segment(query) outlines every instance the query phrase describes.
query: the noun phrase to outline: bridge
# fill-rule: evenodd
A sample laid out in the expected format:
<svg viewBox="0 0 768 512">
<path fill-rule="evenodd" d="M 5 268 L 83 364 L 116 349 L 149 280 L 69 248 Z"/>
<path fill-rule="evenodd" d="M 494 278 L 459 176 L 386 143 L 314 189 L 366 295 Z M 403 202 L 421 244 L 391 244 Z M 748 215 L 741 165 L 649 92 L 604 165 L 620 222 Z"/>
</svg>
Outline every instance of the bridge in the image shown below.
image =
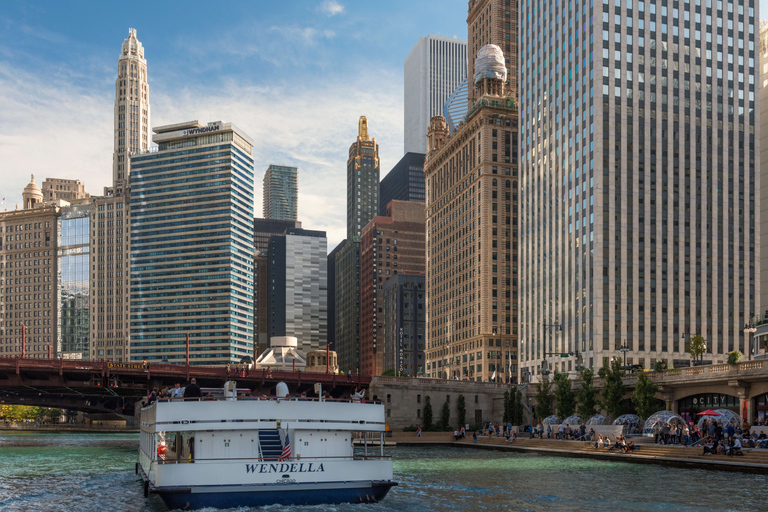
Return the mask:
<svg viewBox="0 0 768 512">
<path fill-rule="evenodd" d="M 285 382 L 293 393 L 314 393 L 314 384 L 318 383 L 335 398 L 348 397 L 356 387 L 366 388 L 370 385 L 371 377 L 360 375 L 339 375 L 324 373 L 296 372 L 257 370 L 233 370 L 228 374 L 226 368 L 183 365 L 164 363 L 117 363 L 105 361 L 50 359 L 13 358 L 0 358 L 0 403 L 20 405 L 50 407 L 94 413 L 114 413 L 133 416 L 136 402 L 147 396 L 151 390 L 172 387 L 177 381 L 183 385 L 193 376 L 202 388 L 221 388 L 226 380 L 235 380 L 239 388 L 248 388 L 255 394 L 272 394 L 278 382 Z"/>
</svg>

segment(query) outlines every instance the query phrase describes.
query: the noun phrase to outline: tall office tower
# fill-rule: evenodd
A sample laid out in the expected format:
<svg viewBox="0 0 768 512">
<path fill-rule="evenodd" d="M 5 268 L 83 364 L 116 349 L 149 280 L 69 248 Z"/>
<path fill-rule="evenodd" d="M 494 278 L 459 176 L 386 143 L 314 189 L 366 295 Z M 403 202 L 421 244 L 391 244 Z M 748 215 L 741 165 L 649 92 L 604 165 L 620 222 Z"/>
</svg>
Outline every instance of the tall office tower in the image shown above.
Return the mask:
<svg viewBox="0 0 768 512">
<path fill-rule="evenodd" d="M 520 2 L 521 108 L 521 260 L 525 262 L 521 277 L 521 370 L 537 379 L 544 363 L 560 371 L 573 371 L 579 362 L 596 368 L 628 347 L 627 362 L 650 367 L 658 360 L 687 366 L 692 358 L 684 351 L 687 338 L 698 333 L 708 341 L 704 361 L 725 361 L 728 350 L 745 350 L 743 327 L 756 310 L 756 206 L 755 1 L 673 2 L 649 0 L 638 2 L 565 3 L 548 1 L 536 5 Z M 578 356 L 552 361 L 551 353 L 572 353 Z"/>
<path fill-rule="evenodd" d="M 327 339 L 327 241 L 325 232 L 290 228 L 283 235 L 271 237 L 269 246 L 268 267 L 269 302 L 268 311 L 268 330 L 270 338 L 277 336 L 295 336 L 298 340 L 298 348 L 305 353 L 312 350 L 326 349 Z"/>
<path fill-rule="evenodd" d="M 384 283 L 393 276 L 405 271 L 416 272 L 425 272 L 425 211 L 423 203 L 400 201 L 394 200 L 388 206 L 387 215 L 374 217 L 366 226 L 361 237 L 360 249 L 360 372 L 365 375 L 380 375 L 384 368 L 383 363 L 383 351 L 378 346 L 383 325 L 381 293 Z"/>
<path fill-rule="evenodd" d="M 55 354 L 64 359 L 89 359 L 91 354 L 90 346 L 91 308 L 90 286 L 92 273 L 90 248 L 91 236 L 91 217 L 92 203 L 60 208 L 57 220 L 57 248 L 56 325 L 57 340 Z"/>
<path fill-rule="evenodd" d="M 759 206 L 758 214 L 760 229 L 760 237 L 758 241 L 760 257 L 759 277 L 757 281 L 760 292 L 760 301 L 758 305 L 756 322 L 746 330 L 747 336 L 752 335 L 748 349 L 752 356 L 764 357 L 768 346 L 768 285 L 761 282 L 768 277 L 768 213 L 766 209 L 768 194 L 768 21 L 762 19 L 759 24 L 758 50 L 759 54 L 758 85 L 759 118 L 760 167 L 758 172 Z M 751 332 L 754 327 L 755 331 Z"/>
<path fill-rule="evenodd" d="M 469 79 L 465 77 L 448 98 L 445 103 L 442 114 L 446 119 L 449 129 L 449 134 L 453 133 L 461 122 L 463 122 L 468 110 L 468 95 Z"/>
<path fill-rule="evenodd" d="M 0 357 L 22 356 L 22 337 L 25 337 L 25 356 L 32 358 L 47 358 L 49 346 L 52 355 L 56 357 L 57 327 L 56 317 L 58 260 L 57 255 L 57 225 L 58 207 L 44 204 L 42 191 L 33 181 L 24 189 L 24 205 L 31 204 L 30 208 L 0 213 L 0 304 Z"/>
<path fill-rule="evenodd" d="M 335 292 L 334 299 L 335 349 L 337 353 L 340 371 L 359 373 L 360 367 L 360 237 L 357 236 L 350 240 L 345 238 L 333 251 L 335 263 Z"/>
<path fill-rule="evenodd" d="M 269 348 L 268 319 L 268 292 L 269 288 L 267 284 L 269 243 L 271 237 L 277 235 L 284 235 L 288 228 L 302 228 L 301 222 L 293 220 L 277 220 L 254 218 L 253 223 L 254 257 L 254 267 L 255 271 L 254 282 L 254 319 L 255 341 L 256 345 L 255 356 L 259 355 Z"/>
<path fill-rule="evenodd" d="M 328 307 L 327 314 L 327 341 L 330 346 L 330 350 L 336 350 L 335 338 L 336 334 L 336 320 L 335 316 L 336 312 L 336 257 L 340 248 L 339 244 L 327 255 L 327 303 Z"/>
<path fill-rule="evenodd" d="M 419 39 L 406 58 L 404 64 L 404 152 L 426 153 L 426 132 L 431 118 L 442 113 L 446 101 L 456 88 L 467 77 L 467 41 L 431 35 Z"/>
<path fill-rule="evenodd" d="M 91 195 L 86 192 L 84 184 L 79 180 L 74 180 L 54 178 L 46 178 L 42 184 L 42 190 L 45 202 L 51 202 L 60 199 L 70 202 L 89 198 Z"/>
<path fill-rule="evenodd" d="M 296 221 L 298 208 L 298 175 L 296 167 L 285 166 L 270 164 L 265 174 L 263 182 L 263 214 L 265 219 L 278 220 Z"/>
<path fill-rule="evenodd" d="M 90 225 L 90 257 L 91 261 L 90 284 L 91 307 L 90 314 L 90 358 L 95 360 L 104 359 L 115 361 L 128 361 L 130 350 L 130 282 L 129 278 L 130 262 L 129 242 L 130 238 L 128 206 L 130 199 L 122 195 L 92 198 Z"/>
<path fill-rule="evenodd" d="M 487 381 L 495 375 L 498 381 L 515 380 L 517 372 L 517 287 L 518 271 L 517 248 L 518 233 L 517 202 L 517 146 L 518 112 L 513 100 L 507 95 L 504 55 L 496 45 L 481 48 L 481 59 L 473 72 L 474 96 L 482 102 L 468 114 L 467 120 L 449 137 L 446 120 L 441 116 L 433 118 L 428 135 L 428 151 L 425 164 L 427 199 L 427 323 L 426 376 Z"/>
<path fill-rule="evenodd" d="M 131 229 L 131 359 L 157 361 L 166 357 L 173 362 L 183 362 L 185 358 L 185 334 L 190 336 L 190 356 L 192 364 L 215 364 L 238 363 L 243 356 L 253 355 L 253 296 L 254 292 L 253 201 L 254 176 L 251 139 L 232 123 L 214 122 L 204 126 L 194 121 L 154 128 L 153 141 L 159 145 L 158 150 L 134 155 L 131 159 L 130 193 Z"/>
<path fill-rule="evenodd" d="M 425 203 L 424 171 L 423 171 L 425 154 L 416 153 L 406 153 L 401 159 L 381 181 L 380 186 L 379 215 L 386 216 L 387 208 L 391 200 L 407 201 Z"/>
<path fill-rule="evenodd" d="M 383 306 L 382 318 L 381 343 L 383 354 L 383 371 L 394 370 L 395 375 L 399 375 L 415 377 L 423 375 L 425 364 L 425 354 L 426 324 L 425 320 L 426 304 L 426 296 L 425 277 L 423 273 L 404 272 L 394 276 L 383 285 L 381 302 Z"/>
<path fill-rule="evenodd" d="M 120 192 L 127 183 L 130 171 L 130 155 L 147 151 L 149 147 L 150 108 L 147 75 L 147 64 L 145 59 L 143 46 L 136 37 L 136 29 L 130 28 L 128 37 L 123 42 L 118 63 L 118 73 L 116 81 L 116 97 L 114 111 L 113 188 Z M 114 195 L 117 192 L 106 194 Z"/>
<path fill-rule="evenodd" d="M 517 100 L 518 93 L 518 6 L 520 2 L 511 0 L 469 0 L 468 7 L 468 67 L 470 71 L 469 80 L 470 86 L 468 92 L 470 109 L 474 106 L 479 97 L 477 89 L 472 87 L 473 79 L 472 72 L 475 68 L 475 60 L 480 49 L 487 44 L 497 45 L 502 50 L 507 73 L 507 82 L 505 86 L 505 95 Z"/>
<path fill-rule="evenodd" d="M 352 239 L 360 236 L 362 228 L 377 214 L 379 203 L 379 190 L 380 164 L 378 154 L 378 146 L 375 138 L 369 140 L 367 119 L 362 115 L 359 120 L 359 132 L 356 141 L 350 146 L 347 167 L 347 239 Z"/>
</svg>

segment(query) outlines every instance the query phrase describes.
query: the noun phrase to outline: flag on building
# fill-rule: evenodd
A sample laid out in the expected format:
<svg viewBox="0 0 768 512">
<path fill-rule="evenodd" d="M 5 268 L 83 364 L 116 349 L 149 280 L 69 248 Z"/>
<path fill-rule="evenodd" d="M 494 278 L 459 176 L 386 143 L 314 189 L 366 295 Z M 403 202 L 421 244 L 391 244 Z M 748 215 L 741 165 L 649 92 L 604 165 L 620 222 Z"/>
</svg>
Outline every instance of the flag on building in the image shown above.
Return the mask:
<svg viewBox="0 0 768 512">
<path fill-rule="evenodd" d="M 287 434 L 286 433 L 285 444 L 282 453 L 277 462 L 281 462 L 286 460 L 290 458 L 291 454 L 291 450 L 289 438 Z"/>
</svg>

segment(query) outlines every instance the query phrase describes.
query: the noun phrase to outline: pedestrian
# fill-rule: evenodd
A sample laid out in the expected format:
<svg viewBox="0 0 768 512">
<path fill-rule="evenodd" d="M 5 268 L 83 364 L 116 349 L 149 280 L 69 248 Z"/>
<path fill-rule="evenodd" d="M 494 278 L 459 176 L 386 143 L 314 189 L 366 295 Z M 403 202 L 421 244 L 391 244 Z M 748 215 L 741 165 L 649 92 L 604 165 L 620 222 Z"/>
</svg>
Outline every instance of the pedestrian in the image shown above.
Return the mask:
<svg viewBox="0 0 768 512">
<path fill-rule="evenodd" d="M 421 437 L 422 429 L 420 425 L 417 428 L 417 437 Z"/>
<path fill-rule="evenodd" d="M 192 378 L 189 385 L 185 387 L 184 393 L 184 397 L 189 398 L 198 398 L 202 396 L 201 388 L 197 384 L 195 378 Z"/>
<path fill-rule="evenodd" d="M 473 434 L 473 440 L 474 444 L 477 444 L 478 438 L 477 431 L 474 431 Z"/>
</svg>

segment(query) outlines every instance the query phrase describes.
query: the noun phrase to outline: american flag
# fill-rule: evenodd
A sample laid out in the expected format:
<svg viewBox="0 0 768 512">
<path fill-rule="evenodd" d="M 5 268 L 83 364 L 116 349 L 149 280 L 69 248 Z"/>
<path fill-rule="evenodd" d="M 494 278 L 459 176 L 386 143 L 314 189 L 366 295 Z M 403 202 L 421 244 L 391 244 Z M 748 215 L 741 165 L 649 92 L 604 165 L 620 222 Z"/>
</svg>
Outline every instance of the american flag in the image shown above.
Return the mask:
<svg viewBox="0 0 768 512">
<path fill-rule="evenodd" d="M 289 438 L 287 434 L 286 433 L 285 444 L 282 453 L 277 462 L 281 462 L 286 460 L 290 458 L 291 454 L 291 450 Z"/>
</svg>

